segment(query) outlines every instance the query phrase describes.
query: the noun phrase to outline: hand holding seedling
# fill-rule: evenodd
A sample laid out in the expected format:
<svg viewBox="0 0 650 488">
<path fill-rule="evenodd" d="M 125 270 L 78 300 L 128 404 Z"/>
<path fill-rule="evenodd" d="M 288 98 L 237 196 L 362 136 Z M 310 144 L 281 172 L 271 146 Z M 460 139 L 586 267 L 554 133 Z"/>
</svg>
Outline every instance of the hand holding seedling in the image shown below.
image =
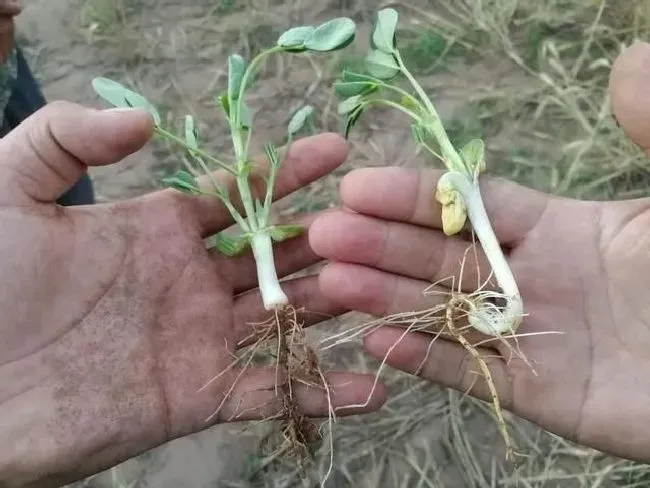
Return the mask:
<svg viewBox="0 0 650 488">
<path fill-rule="evenodd" d="M 203 134 L 199 134 L 193 116 L 185 115 L 182 132 L 177 135 L 172 124 L 164 122 L 155 106 L 146 97 L 102 76 L 93 80 L 93 88 L 105 101 L 116 107 L 141 107 L 153 115 L 155 135 L 174 143 L 184 158 L 185 168 L 163 181 L 171 187 L 190 196 L 211 198 L 221 203 L 239 229 L 237 236 L 220 232 L 216 237 L 216 249 L 227 257 L 240 258 L 250 251 L 249 261 L 255 265 L 255 281 L 259 289 L 260 304 L 268 313 L 266 318 L 249 325 L 248 333 L 238 339 L 240 354 L 234 355 L 229 365 L 215 373 L 202 389 L 238 370 L 230 387 L 209 418 L 219 415 L 250 365 L 260 360 L 270 361 L 275 372 L 274 392 L 282 410 L 266 420 L 275 420 L 279 426 L 278 445 L 271 449 L 270 458 L 297 460 L 298 468 L 304 473 L 304 464 L 312 459 L 315 447 L 323 437 L 322 432 L 300 412 L 297 386 L 306 385 L 323 391 L 329 405 L 327 423 L 329 430 L 330 466 L 322 482 L 326 480 L 331 472 L 334 457 L 332 428 L 336 413 L 331 400 L 332 388 L 321 367 L 318 353 L 309 342 L 297 310 L 312 312 L 308 303 L 295 301 L 287 294 L 279 280 L 274 254 L 274 244 L 294 239 L 304 232 L 302 225 L 279 225 L 271 221 L 271 205 L 278 192 L 279 177 L 293 142 L 303 129 L 313 129 L 312 116 L 314 109 L 308 105 L 297 109 L 290 118 L 286 130 L 286 150 L 280 151 L 273 143 L 265 142 L 265 151 L 269 162 L 267 173 L 259 179 L 253 178 L 250 146 L 255 137 L 255 113 L 247 103 L 246 96 L 260 68 L 269 57 L 280 55 L 323 54 L 343 49 L 355 41 L 356 25 L 350 18 L 339 17 L 316 26 L 304 25 L 291 28 L 279 36 L 274 45 L 258 53 L 249 61 L 238 54 L 230 54 L 227 63 L 227 85 L 215 98 L 215 110 L 219 110 L 232 141 L 232 153 L 229 158 L 216 157 L 205 150 L 202 144 Z M 235 181 L 234 191 L 212 176 L 212 171 L 218 168 Z M 197 183 L 201 175 L 209 181 L 206 187 Z M 254 195 L 253 188 L 262 185 L 262 190 Z"/>
<path fill-rule="evenodd" d="M 336 18 L 317 26 L 300 26 L 289 29 L 278 38 L 275 45 L 259 53 L 249 62 L 237 53 L 229 55 L 227 65 L 228 70 L 227 85 L 215 101 L 227 124 L 233 150 L 231 161 L 227 162 L 204 151 L 193 116 L 185 115 L 182 135 L 175 135 L 173 129 L 165 126 L 156 107 L 142 95 L 131 90 L 112 80 L 100 77 L 93 80 L 93 87 L 100 97 L 115 107 L 140 107 L 153 114 L 155 134 L 181 147 L 189 158 L 186 169 L 165 180 L 168 185 L 184 193 L 194 196 L 207 196 L 219 200 L 227 209 L 234 221 L 240 228 L 241 235 L 234 237 L 221 233 L 216 247 L 227 256 L 237 256 L 249 249 L 253 252 L 262 301 L 265 309 L 276 313 L 285 310 L 290 303 L 278 280 L 273 253 L 273 242 L 281 242 L 301 234 L 304 228 L 293 225 L 274 225 L 271 221 L 271 209 L 277 177 L 285 158 L 272 143 L 265 143 L 265 151 L 270 164 L 268 174 L 263 177 L 264 195 L 253 196 L 250 178 L 252 167 L 250 147 L 254 134 L 255 115 L 247 103 L 246 96 L 261 66 L 271 56 L 283 54 L 320 53 L 341 50 L 354 41 L 356 30 L 354 22 L 348 18 Z M 313 127 L 311 120 L 314 108 L 308 105 L 296 110 L 287 126 L 287 149 L 304 127 Z M 236 195 L 211 176 L 211 171 L 219 169 L 233 177 L 236 183 Z M 209 179 L 208 189 L 197 186 L 196 177 L 202 174 Z M 233 198 L 238 196 L 244 210 L 235 208 Z"/>
<path fill-rule="evenodd" d="M 202 390 L 208 380 L 231 364 L 236 343 L 250 333 L 248 322 L 261 321 L 266 315 L 256 283 L 255 262 L 250 254 L 231 259 L 206 249 L 202 239 L 233 224 L 229 211 L 217 199 L 191 196 L 169 189 L 126 201 L 88 207 L 59 207 L 54 203 L 89 166 L 113 164 L 143 146 L 152 137 L 152 118 L 144 111 L 97 111 L 66 103 L 54 103 L 32 116 L 0 142 L 0 274 L 4 282 L 0 296 L 0 439 L 0 486 L 59 486 L 102 470 L 174 438 L 195 432 L 219 422 L 265 417 L 276 413 L 274 368 L 250 367 L 230 394 L 218 415 L 206 421 L 231 385 L 240 368 L 236 367 Z M 282 197 L 337 168 L 346 158 L 346 146 L 339 136 L 327 134 L 296 141 L 277 175 L 274 198 Z M 341 312 L 319 293 L 315 276 L 284 281 L 284 292 L 313 311 L 306 326 Z M 358 403 L 369 394 L 373 379 L 356 374 L 328 374 L 334 408 Z M 277 276 L 283 277 L 318 261 L 303 236 L 281 243 L 277 249 Z M 329 406 L 324 391 L 302 384 L 293 389 L 300 409 L 305 415 L 327 416 Z M 267 161 L 256 158 L 250 176 L 256 182 L 270 169 Z M 237 182 L 222 170 L 211 175 L 225 188 L 234 189 Z M 366 409 L 347 409 L 340 414 L 376 409 L 381 402 L 380 394 Z M 209 185 L 207 178 L 197 180 L 203 188 Z"/>
<path fill-rule="evenodd" d="M 441 206 L 439 210 L 444 234 L 452 235 L 462 231 L 468 220 L 484 251 L 500 290 L 463 297 L 469 323 L 476 330 L 494 336 L 515 332 L 521 322 L 524 310 L 517 283 L 499 246 L 490 221 L 486 213 L 478 181 L 486 166 L 483 141 L 479 139 L 473 140 L 464 146 L 457 148 L 452 144 L 431 99 L 406 66 L 399 48 L 397 35 L 399 15 L 395 9 L 387 8 L 379 11 L 370 37 L 371 48 L 365 60 L 365 73 L 344 72 L 335 90 L 344 100 L 340 103 L 338 113 L 346 118 L 345 132 L 347 136 L 364 113 L 374 106 L 390 107 L 408 116 L 414 141 L 432 157 L 443 162 L 447 170 L 438 178 L 433 194 Z M 393 81 L 399 77 L 407 82 L 405 88 Z M 494 299 L 504 301 L 503 305 L 496 305 Z"/>
<path fill-rule="evenodd" d="M 603 203 L 554 198 L 507 182 L 482 179 L 481 190 L 498 239 L 506 251 L 508 263 L 517 278 L 528 313 L 518 331 L 518 347 L 531 364 L 518 361 L 508 343 L 488 337 L 477 337 L 504 407 L 564 437 L 622 457 L 650 462 L 650 293 L 647 288 L 650 274 L 650 199 Z M 322 271 L 319 282 L 325 295 L 339 305 L 382 317 L 437 307 L 447 299 L 452 283 L 446 279 L 457 274 L 460 262 L 466 261 L 461 291 L 472 294 L 491 271 L 484 252 L 477 252 L 479 267 L 473 266 L 470 237 L 444 235 L 440 203 L 433 198 L 442 170 L 415 171 L 399 168 L 355 170 L 344 178 L 340 192 L 342 203 L 352 211 L 332 212 L 317 219 L 310 228 L 310 244 L 322 257 L 336 261 Z M 458 343 L 420 332 L 403 333 L 404 328 L 383 326 L 364 338 L 366 351 L 394 367 L 490 401 L 491 396 L 470 353 Z M 638 44 L 619 56 L 611 75 L 611 91 L 615 115 L 630 137 L 650 154 L 650 99 L 648 95 L 650 44 Z M 438 294 L 422 295 L 436 281 Z"/>
</svg>

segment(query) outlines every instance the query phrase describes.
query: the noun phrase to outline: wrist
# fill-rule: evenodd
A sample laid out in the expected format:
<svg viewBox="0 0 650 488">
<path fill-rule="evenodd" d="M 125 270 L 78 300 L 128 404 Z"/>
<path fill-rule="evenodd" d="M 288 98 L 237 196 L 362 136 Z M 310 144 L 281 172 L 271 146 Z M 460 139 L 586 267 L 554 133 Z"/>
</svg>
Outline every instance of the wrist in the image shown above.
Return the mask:
<svg viewBox="0 0 650 488">
<path fill-rule="evenodd" d="M 155 445 L 162 442 L 148 443 L 135 433 L 140 432 L 137 426 L 116 419 L 112 421 L 98 417 L 84 428 L 83 412 L 77 412 L 77 420 L 62 421 L 61 412 L 66 410 L 66 406 L 51 400 L 41 398 L 38 392 L 31 390 L 8 399 L 0 405 L 0 438 L 2 442 L 0 449 L 0 488 L 58 488 L 86 478 L 127 460 L 142 451 L 142 444 Z"/>
</svg>

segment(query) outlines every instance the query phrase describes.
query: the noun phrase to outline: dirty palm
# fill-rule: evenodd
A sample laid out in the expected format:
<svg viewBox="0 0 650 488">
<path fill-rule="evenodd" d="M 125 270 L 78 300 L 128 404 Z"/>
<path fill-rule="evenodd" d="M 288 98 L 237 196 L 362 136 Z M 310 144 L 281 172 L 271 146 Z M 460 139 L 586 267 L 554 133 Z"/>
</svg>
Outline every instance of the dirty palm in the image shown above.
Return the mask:
<svg viewBox="0 0 650 488">
<path fill-rule="evenodd" d="M 311 455 L 311 444 L 321 437 L 319 430 L 299 412 L 292 388 L 297 382 L 315 385 L 329 393 L 330 388 L 320 367 L 315 350 L 307 341 L 296 311 L 301 306 L 290 302 L 279 281 L 274 261 L 273 244 L 299 236 L 305 229 L 297 225 L 277 225 L 271 222 L 271 208 L 276 177 L 294 139 L 306 130 L 312 129 L 313 106 L 306 105 L 294 112 L 287 127 L 286 142 L 282 150 L 269 142 L 264 146 L 268 162 L 264 198 L 254 198 L 250 178 L 254 168 L 249 150 L 254 133 L 254 115 L 246 102 L 246 90 L 252 86 L 256 72 L 270 56 L 328 53 L 346 48 L 355 40 L 356 26 L 350 18 L 340 17 L 316 26 L 297 26 L 283 33 L 274 45 L 248 61 L 236 53 L 228 57 L 228 88 L 214 99 L 228 123 L 233 151 L 231 161 L 225 161 L 203 150 L 193 117 L 186 114 L 181 134 L 164 127 L 158 111 L 145 97 L 112 80 L 100 77 L 93 80 L 93 88 L 107 102 L 117 107 L 137 107 L 147 109 L 154 118 L 156 134 L 178 146 L 185 154 L 185 168 L 163 181 L 169 186 L 187 194 L 218 198 L 229 211 L 241 232 L 235 236 L 223 232 L 216 236 L 216 248 L 226 256 L 232 257 L 251 251 L 255 260 L 261 301 L 269 314 L 268 322 L 251 325 L 251 334 L 239 346 L 245 346 L 229 368 L 240 367 L 242 372 L 255 360 L 263 356 L 273 362 L 276 372 L 276 393 L 281 396 L 282 412 L 273 418 L 281 425 L 277 453 L 295 456 L 300 464 Z M 477 179 L 485 167 L 483 142 L 478 139 L 459 149 L 452 145 L 432 102 L 405 65 L 397 45 L 398 13 L 390 8 L 378 12 L 371 34 L 371 49 L 366 58 L 364 73 L 344 71 L 334 90 L 343 98 L 338 111 L 344 119 L 346 137 L 371 105 L 383 105 L 399 110 L 409 116 L 415 143 L 445 164 L 448 171 L 439 181 L 436 196 L 442 207 L 442 217 L 445 234 L 458 233 L 469 219 L 490 263 L 501 292 L 483 290 L 470 295 L 456 293 L 440 310 L 401 315 L 411 325 L 426 312 L 429 325 L 437 323 L 474 354 L 479 355 L 464 336 L 464 329 L 456 323 L 465 318 L 468 327 L 503 341 L 506 333 L 514 333 L 521 321 L 523 305 L 516 283 L 496 239 L 483 204 Z M 243 212 L 236 208 L 228 189 L 213 175 L 218 169 L 234 179 Z M 328 420 L 331 457 L 334 414 L 331 408 Z M 481 368 L 490 384 L 489 370 L 483 361 Z M 411 86 L 404 89 L 395 82 L 399 78 Z M 356 329 L 348 333 L 347 339 L 360 332 Z M 499 412 L 498 398 L 494 395 L 495 409 Z M 210 381 L 215 381 L 225 370 Z"/>
<path fill-rule="evenodd" d="M 251 250 L 256 263 L 257 281 L 262 302 L 270 317 L 267 322 L 251 325 L 251 335 L 238 344 L 243 352 L 228 368 L 241 367 L 237 380 L 255 359 L 272 357 L 276 368 L 276 392 L 281 396 L 282 412 L 274 418 L 280 422 L 281 435 L 278 450 L 283 454 L 296 456 L 299 462 L 309 457 L 311 444 L 320 437 L 317 428 L 300 413 L 292 387 L 297 382 L 315 385 L 329 393 L 330 388 L 319 366 L 316 353 L 307 342 L 296 311 L 299 305 L 290 302 L 279 281 L 273 253 L 273 243 L 297 237 L 305 230 L 300 225 L 276 225 L 271 222 L 271 209 L 276 178 L 294 139 L 302 132 L 313 128 L 312 119 L 314 108 L 308 105 L 300 108 L 293 114 L 287 127 L 284 151 L 269 142 L 264 146 L 269 165 L 267 175 L 263 177 L 266 191 L 262 199 L 254 197 L 250 180 L 254 167 L 250 149 L 254 131 L 254 114 L 246 102 L 246 90 L 251 88 L 256 73 L 268 58 L 275 55 L 309 53 L 326 53 L 346 48 L 355 39 L 356 27 L 350 18 L 336 18 L 317 26 L 301 26 L 289 29 L 280 36 L 275 46 L 266 49 L 249 61 L 236 53 L 228 57 L 228 88 L 215 99 L 229 125 L 233 151 L 231 162 L 203 151 L 193 116 L 186 115 L 181 135 L 164 126 L 156 107 L 143 96 L 110 79 L 101 77 L 93 80 L 93 88 L 104 100 L 117 107 L 138 107 L 148 110 L 154 119 L 156 134 L 180 147 L 186 153 L 185 168 L 163 181 L 166 185 L 188 194 L 218 198 L 228 210 L 241 232 L 235 236 L 222 232 L 216 236 L 216 248 L 226 256 L 233 257 Z M 243 212 L 237 209 L 228 190 L 214 175 L 215 170 L 225 172 L 234 179 Z M 221 404 L 214 411 L 211 418 L 217 415 L 229 395 L 225 394 Z M 329 423 L 333 422 L 334 414 L 330 405 Z M 208 384 L 216 380 L 228 370 L 219 373 Z M 208 184 L 200 183 L 201 178 Z"/>
</svg>

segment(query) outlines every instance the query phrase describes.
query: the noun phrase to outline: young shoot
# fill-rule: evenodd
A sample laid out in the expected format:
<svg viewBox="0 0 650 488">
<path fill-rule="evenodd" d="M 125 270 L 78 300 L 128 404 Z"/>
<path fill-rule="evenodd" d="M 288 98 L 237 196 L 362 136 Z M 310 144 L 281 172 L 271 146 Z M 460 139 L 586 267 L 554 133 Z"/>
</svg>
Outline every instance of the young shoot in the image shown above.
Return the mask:
<svg viewBox="0 0 650 488">
<path fill-rule="evenodd" d="M 345 71 L 335 86 L 336 92 L 342 99 L 337 112 L 346 119 L 344 134 L 348 137 L 352 129 L 366 110 L 372 106 L 383 106 L 398 110 L 410 118 L 413 138 L 416 144 L 444 163 L 446 170 L 437 183 L 436 200 L 441 204 L 443 230 L 446 235 L 456 234 L 463 229 L 468 218 L 490 263 L 493 274 L 503 293 L 479 293 L 469 302 L 468 321 L 472 327 L 485 334 L 497 337 L 516 331 L 522 320 L 523 304 L 517 284 L 496 237 L 485 209 L 478 183 L 479 174 L 485 169 L 485 150 L 483 141 L 477 138 L 458 150 L 451 142 L 433 103 L 405 64 L 397 44 L 398 12 L 390 7 L 379 11 L 371 34 L 371 48 L 365 59 L 365 73 Z M 393 82 L 399 76 L 410 85 L 410 89 L 404 89 Z M 505 301 L 505 305 L 496 305 L 500 301 Z"/>
<path fill-rule="evenodd" d="M 253 131 L 254 115 L 246 102 L 246 92 L 251 86 L 256 73 L 269 57 L 276 54 L 322 53 L 340 50 L 348 46 L 355 39 L 356 27 L 351 18 L 335 18 L 318 26 L 302 26 L 289 29 L 280 36 L 275 45 L 261 52 L 249 62 L 236 53 L 228 57 L 228 88 L 215 99 L 228 123 L 233 149 L 232 162 L 226 162 L 202 150 L 194 119 L 190 114 L 185 117 L 183 134 L 178 135 L 164 126 L 157 110 L 146 98 L 114 81 L 103 77 L 95 78 L 91 84 L 98 95 L 115 107 L 137 107 L 146 109 L 153 116 L 157 135 L 183 148 L 193 164 L 162 181 L 167 185 L 189 195 L 209 195 L 219 199 L 229 211 L 242 233 L 235 237 L 222 233 L 217 236 L 216 247 L 221 253 L 232 257 L 251 249 L 256 263 L 259 289 L 265 310 L 277 310 L 288 305 L 288 299 L 279 282 L 273 257 L 273 243 L 300 236 L 304 229 L 296 225 L 273 225 L 270 220 L 270 213 L 276 179 L 282 164 L 278 149 L 272 144 L 266 144 L 265 150 L 269 163 L 268 175 L 265 179 L 266 193 L 263 199 L 253 198 L 249 178 L 253 166 L 249 149 Z M 287 151 L 295 137 L 305 128 L 311 128 L 312 106 L 305 106 L 294 113 L 287 127 Z M 235 208 L 226 188 L 212 175 L 215 170 L 223 170 L 233 177 L 243 205 L 243 214 Z M 200 187 L 196 178 L 202 172 L 210 182 L 213 188 L 207 190 Z"/>
<path fill-rule="evenodd" d="M 334 412 L 330 399 L 330 388 L 322 371 L 316 354 L 307 341 L 302 324 L 297 317 L 296 308 L 289 300 L 279 281 L 274 260 L 273 243 L 296 237 L 305 230 L 300 225 L 277 225 L 271 222 L 271 209 L 277 177 L 291 145 L 296 136 L 304 130 L 313 131 L 313 107 L 305 106 L 294 112 L 287 126 L 284 156 L 272 143 L 264 145 L 269 167 L 264 176 L 265 190 L 259 197 L 253 194 L 249 178 L 254 167 L 250 151 L 254 122 L 254 113 L 246 102 L 246 94 L 264 61 L 276 54 L 324 53 L 343 49 L 355 40 L 356 26 L 352 19 L 340 17 L 316 26 L 301 26 L 290 29 L 282 34 L 274 45 L 248 61 L 238 54 L 228 56 L 228 87 L 216 97 L 216 102 L 227 122 L 233 150 L 228 162 L 216 157 L 203 149 L 194 118 L 187 114 L 184 119 L 184 127 L 180 134 L 165 126 L 156 108 L 141 95 L 112 80 L 101 77 L 93 80 L 93 88 L 105 100 L 116 107 L 138 107 L 147 110 L 153 116 L 156 135 L 184 149 L 186 168 L 163 180 L 166 185 L 189 195 L 211 196 L 221 201 L 241 230 L 240 235 L 217 234 L 215 247 L 229 258 L 251 250 L 256 264 L 258 285 L 264 309 L 270 312 L 269 319 L 251 327 L 251 336 L 235 345 L 239 358 L 209 381 L 202 389 L 211 384 L 235 367 L 239 370 L 232 385 L 208 421 L 219 413 L 245 371 L 259 355 L 275 364 L 275 392 L 279 396 L 280 412 L 267 420 L 277 419 L 281 423 L 279 452 L 284 457 L 295 455 L 300 461 L 309 456 L 308 447 L 314 439 L 314 428 L 299 410 L 295 384 L 315 385 L 326 392 L 329 406 L 328 425 L 334 420 Z M 241 207 L 235 208 L 227 189 L 213 173 L 217 170 L 227 173 L 234 182 L 241 201 Z M 198 180 L 202 173 L 205 184 Z"/>
</svg>

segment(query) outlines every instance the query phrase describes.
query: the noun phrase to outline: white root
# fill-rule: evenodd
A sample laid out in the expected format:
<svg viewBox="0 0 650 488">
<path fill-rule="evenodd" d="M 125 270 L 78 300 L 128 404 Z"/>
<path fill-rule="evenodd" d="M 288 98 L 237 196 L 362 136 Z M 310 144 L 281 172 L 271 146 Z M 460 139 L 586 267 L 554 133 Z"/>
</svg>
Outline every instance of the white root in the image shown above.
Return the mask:
<svg viewBox="0 0 650 488">
<path fill-rule="evenodd" d="M 274 260 L 272 240 L 268 233 L 263 233 L 259 232 L 254 234 L 251 239 L 251 247 L 255 258 L 259 287 L 265 310 L 269 311 L 273 310 L 277 310 L 289 303 L 288 297 L 281 288 L 277 274 Z"/>
<path fill-rule="evenodd" d="M 492 269 L 493 274 L 503 293 L 481 292 L 473 303 L 468 315 L 469 324 L 477 330 L 487 335 L 494 336 L 499 336 L 507 332 L 515 332 L 521 323 L 524 314 L 523 303 L 516 281 L 500 246 L 490 222 L 485 209 L 478 184 L 460 172 L 450 171 L 442 175 L 443 184 L 452 187 L 460 193 L 465 203 L 467 214 L 475 233 L 479 240 Z M 490 301 L 491 298 L 499 298 L 507 300 L 505 307 L 500 307 Z"/>
</svg>

